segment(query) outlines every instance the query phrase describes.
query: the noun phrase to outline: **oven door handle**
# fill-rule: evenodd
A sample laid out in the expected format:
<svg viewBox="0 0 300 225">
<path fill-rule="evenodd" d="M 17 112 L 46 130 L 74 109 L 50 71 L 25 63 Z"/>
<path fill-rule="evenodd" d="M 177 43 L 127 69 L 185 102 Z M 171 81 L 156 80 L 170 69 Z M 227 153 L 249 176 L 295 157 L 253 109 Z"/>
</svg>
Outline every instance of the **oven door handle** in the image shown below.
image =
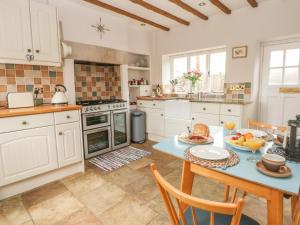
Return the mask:
<svg viewBox="0 0 300 225">
<path fill-rule="evenodd" d="M 87 118 L 95 116 L 108 115 L 111 113 L 109 112 L 101 112 L 99 113 L 95 113 L 83 114 L 84 117 Z"/>
</svg>

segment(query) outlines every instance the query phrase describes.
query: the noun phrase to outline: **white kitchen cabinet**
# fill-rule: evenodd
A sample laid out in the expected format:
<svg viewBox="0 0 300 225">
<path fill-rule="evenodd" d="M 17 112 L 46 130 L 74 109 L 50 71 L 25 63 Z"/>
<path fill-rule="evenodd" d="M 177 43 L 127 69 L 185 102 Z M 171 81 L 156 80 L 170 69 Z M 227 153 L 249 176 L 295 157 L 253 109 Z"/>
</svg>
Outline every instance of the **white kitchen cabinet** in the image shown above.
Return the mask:
<svg viewBox="0 0 300 225">
<path fill-rule="evenodd" d="M 155 134 L 156 135 L 163 136 L 164 134 L 165 127 L 164 122 L 165 119 L 164 114 L 164 110 L 152 108 L 150 108 L 146 110 L 147 133 Z"/>
<path fill-rule="evenodd" d="M 32 49 L 34 54 L 34 61 L 45 62 L 51 62 L 55 63 L 60 61 L 59 41 L 58 26 L 57 11 L 55 7 L 38 2 L 32 1 L 30 3 L 31 26 L 32 30 L 32 41 L 33 45 Z"/>
<path fill-rule="evenodd" d="M 55 135 L 54 126 L 49 126 L 47 127 L 37 128 L 14 132 L 12 133 L 6 133 L 0 134 L 0 186 L 1 186 L 15 182 L 58 168 L 56 145 L 55 144 Z"/>
<path fill-rule="evenodd" d="M 66 166 L 81 161 L 82 157 L 81 137 L 81 133 L 80 126 L 78 122 L 73 122 L 75 123 L 71 123 L 61 124 L 56 126 L 56 137 L 57 147 L 59 166 L 60 167 Z"/>
<path fill-rule="evenodd" d="M 60 52 L 59 23 L 57 17 L 57 10 L 51 5 L 31 0 L 0 0 L 0 27 L 1 31 L 0 36 L 0 63 L 30 64 L 39 65 L 59 66 L 61 61 Z"/>
<path fill-rule="evenodd" d="M 27 51 L 31 51 L 32 46 L 30 21 L 29 6 L 29 0 L 1 0 L 0 3 L 0 58 L 0 62 L 3 62 L 3 59 L 14 61 L 14 60 L 26 61 L 26 54 L 30 52 Z"/>
<path fill-rule="evenodd" d="M 234 122 L 236 124 L 235 129 L 240 129 L 241 127 L 241 117 L 237 116 L 236 116 L 220 115 L 220 126 L 225 126 L 223 125 L 227 122 Z"/>
<path fill-rule="evenodd" d="M 219 126 L 220 122 L 220 116 L 217 114 L 199 113 L 193 113 L 192 116 L 192 126 L 193 126 L 198 123 L 207 124 L 205 125 L 212 126 Z"/>
<path fill-rule="evenodd" d="M 191 129 L 191 120 L 178 119 L 170 118 L 165 118 L 165 134 L 164 136 L 168 137 L 172 137 L 172 136 L 180 134 L 184 132 L 188 132 L 188 129 Z"/>
</svg>

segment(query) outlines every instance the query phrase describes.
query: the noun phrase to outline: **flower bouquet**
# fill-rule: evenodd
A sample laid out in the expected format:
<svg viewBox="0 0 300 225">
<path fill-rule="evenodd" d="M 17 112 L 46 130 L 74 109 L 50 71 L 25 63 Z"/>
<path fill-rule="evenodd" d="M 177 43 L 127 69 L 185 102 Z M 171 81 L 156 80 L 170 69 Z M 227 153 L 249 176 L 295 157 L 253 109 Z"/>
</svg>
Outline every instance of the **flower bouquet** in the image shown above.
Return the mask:
<svg viewBox="0 0 300 225">
<path fill-rule="evenodd" d="M 194 91 L 196 82 L 200 80 L 202 75 L 198 70 L 194 70 L 190 71 L 188 73 L 184 73 L 183 75 L 184 79 L 189 80 L 191 82 L 191 86 L 190 93 L 193 93 Z"/>
</svg>

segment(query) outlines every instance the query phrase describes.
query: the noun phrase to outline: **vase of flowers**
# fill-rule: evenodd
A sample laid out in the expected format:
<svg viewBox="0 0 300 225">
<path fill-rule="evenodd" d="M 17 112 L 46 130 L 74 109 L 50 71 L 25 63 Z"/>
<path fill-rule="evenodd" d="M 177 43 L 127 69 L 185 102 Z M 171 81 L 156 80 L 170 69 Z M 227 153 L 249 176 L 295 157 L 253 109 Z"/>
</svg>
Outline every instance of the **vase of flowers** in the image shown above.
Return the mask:
<svg viewBox="0 0 300 225">
<path fill-rule="evenodd" d="M 201 78 L 202 74 L 197 70 L 194 70 L 190 71 L 188 73 L 184 73 L 183 75 L 184 79 L 189 80 L 191 82 L 190 89 L 190 94 L 196 93 L 195 92 L 195 88 L 197 81 L 199 81 Z"/>
</svg>

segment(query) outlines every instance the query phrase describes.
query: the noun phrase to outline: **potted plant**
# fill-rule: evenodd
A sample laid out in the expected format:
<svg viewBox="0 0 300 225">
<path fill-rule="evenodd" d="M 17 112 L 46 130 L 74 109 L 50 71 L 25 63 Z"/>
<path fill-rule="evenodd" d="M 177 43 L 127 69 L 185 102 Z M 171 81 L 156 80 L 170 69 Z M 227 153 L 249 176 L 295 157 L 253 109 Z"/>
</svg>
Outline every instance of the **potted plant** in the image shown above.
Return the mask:
<svg viewBox="0 0 300 225">
<path fill-rule="evenodd" d="M 195 92 L 195 88 L 196 82 L 200 80 L 202 75 L 199 70 L 193 70 L 183 74 L 184 79 L 189 80 L 191 83 L 190 89 L 190 93 L 194 93 Z"/>
</svg>

